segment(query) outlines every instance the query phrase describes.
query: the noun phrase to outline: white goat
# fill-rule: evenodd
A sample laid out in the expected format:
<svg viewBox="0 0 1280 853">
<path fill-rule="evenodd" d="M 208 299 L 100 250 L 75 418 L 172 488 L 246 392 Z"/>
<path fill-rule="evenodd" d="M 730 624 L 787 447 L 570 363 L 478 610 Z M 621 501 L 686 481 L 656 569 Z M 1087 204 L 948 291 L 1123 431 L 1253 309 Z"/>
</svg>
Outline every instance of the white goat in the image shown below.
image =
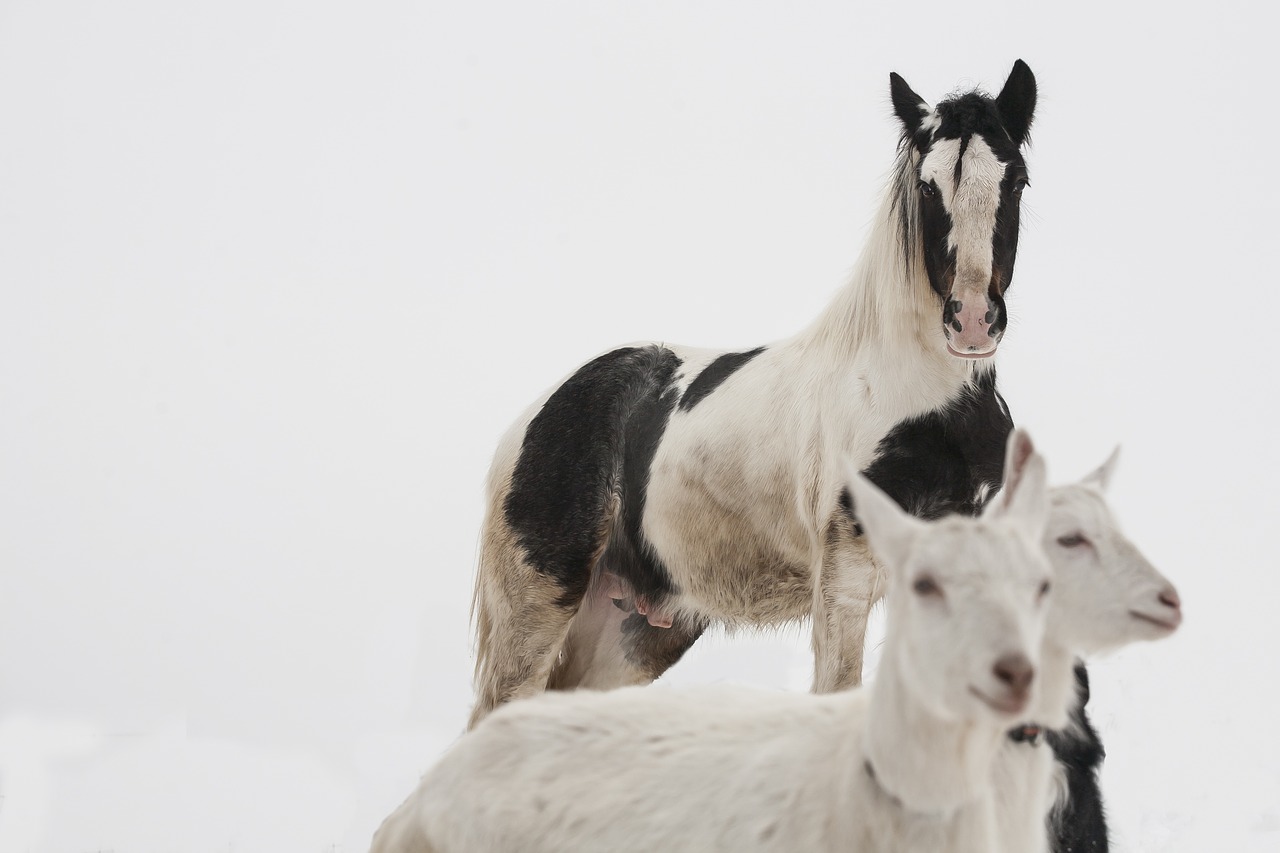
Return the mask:
<svg viewBox="0 0 1280 853">
<path fill-rule="evenodd" d="M 858 517 L 889 578 L 887 633 L 875 682 L 868 688 L 826 695 L 791 694 L 722 686 L 680 691 L 658 688 L 547 694 L 501 707 L 461 740 L 374 835 L 373 853 L 504 851 L 909 851 L 990 853 L 996 840 L 991 766 L 1011 724 L 1024 717 L 1042 638 L 1051 568 L 1040 546 L 1048 511 L 1044 464 L 1022 432 L 1015 434 L 1024 466 L 1005 497 L 979 519 L 954 516 L 930 523 L 913 518 L 858 474 L 850 485 Z"/>
<path fill-rule="evenodd" d="M 1117 452 L 1081 482 L 1050 489 L 1050 516 L 1043 543 L 1054 569 L 1054 585 L 1041 654 L 1041 679 L 1031 718 L 1037 727 L 1061 730 L 1069 725 L 1069 711 L 1076 704 L 1074 666 L 1077 657 L 1103 653 L 1137 641 L 1162 638 L 1171 634 L 1181 622 L 1180 600 L 1174 586 L 1156 570 L 1121 532 L 1102 494 L 1116 465 Z M 995 768 L 998 820 L 1005 850 L 1038 853 L 1050 849 L 1047 821 L 1055 800 L 1055 758 L 1049 746 L 1038 748 L 1032 744 L 1007 742 L 1000 751 Z M 1057 785 L 1057 798 L 1066 795 L 1063 785 Z"/>
</svg>

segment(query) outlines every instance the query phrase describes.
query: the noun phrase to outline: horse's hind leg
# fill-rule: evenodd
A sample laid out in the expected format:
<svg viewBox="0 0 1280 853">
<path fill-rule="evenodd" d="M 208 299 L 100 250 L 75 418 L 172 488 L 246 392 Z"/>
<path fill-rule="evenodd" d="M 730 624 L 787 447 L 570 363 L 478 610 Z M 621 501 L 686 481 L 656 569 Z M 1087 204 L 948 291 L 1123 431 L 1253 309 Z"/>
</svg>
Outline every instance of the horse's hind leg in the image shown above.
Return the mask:
<svg viewBox="0 0 1280 853">
<path fill-rule="evenodd" d="M 473 606 L 477 627 L 476 701 L 468 725 L 471 729 L 494 708 L 510 700 L 536 694 L 547 688 L 549 677 L 562 650 L 570 623 L 579 607 L 582 595 L 566 589 L 556 579 L 536 570 L 526 562 L 523 551 L 497 520 L 487 524 Z"/>
</svg>

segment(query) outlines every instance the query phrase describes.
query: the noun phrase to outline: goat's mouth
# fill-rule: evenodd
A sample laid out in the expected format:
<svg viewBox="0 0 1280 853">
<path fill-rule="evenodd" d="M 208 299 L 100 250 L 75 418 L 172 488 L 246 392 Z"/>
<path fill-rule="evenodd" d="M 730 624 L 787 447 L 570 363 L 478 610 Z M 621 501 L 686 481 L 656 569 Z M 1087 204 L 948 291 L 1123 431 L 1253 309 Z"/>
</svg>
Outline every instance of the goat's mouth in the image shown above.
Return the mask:
<svg viewBox="0 0 1280 853">
<path fill-rule="evenodd" d="M 1174 611 L 1172 616 L 1164 617 L 1159 617 L 1144 613 L 1134 610 L 1130 610 L 1128 614 L 1137 619 L 1155 626 L 1163 632 L 1173 632 L 1179 627 L 1181 620 L 1181 614 Z"/>
<path fill-rule="evenodd" d="M 1009 696 L 1002 699 L 994 699 L 971 685 L 968 691 L 992 709 L 1003 715 L 1015 715 L 1023 711 L 1029 701 L 1026 693 L 1019 695 Z"/>
</svg>

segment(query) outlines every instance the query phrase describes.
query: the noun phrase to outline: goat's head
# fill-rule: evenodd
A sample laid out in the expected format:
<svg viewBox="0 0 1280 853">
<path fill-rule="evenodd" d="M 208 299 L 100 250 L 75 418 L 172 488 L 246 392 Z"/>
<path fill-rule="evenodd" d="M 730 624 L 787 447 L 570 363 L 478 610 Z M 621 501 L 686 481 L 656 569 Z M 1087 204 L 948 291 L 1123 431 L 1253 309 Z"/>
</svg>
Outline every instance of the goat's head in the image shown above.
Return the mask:
<svg viewBox="0 0 1280 853">
<path fill-rule="evenodd" d="M 1050 639 L 1080 655 L 1103 652 L 1134 641 L 1166 637 L 1178 628 L 1182 619 L 1180 599 L 1175 588 L 1122 533 L 1102 494 L 1115 468 L 1118 450 L 1097 470 L 1079 482 L 1050 490 L 1050 516 L 1043 544 L 1054 566 L 1056 587 L 1048 625 Z"/>
<path fill-rule="evenodd" d="M 873 550 L 889 575 L 887 664 L 899 666 L 904 685 L 934 714 L 945 719 L 995 719 L 1001 723 L 1015 720 L 1029 702 L 1041 645 L 1052 569 L 1040 545 L 1048 514 L 1044 463 L 1024 433 L 1017 431 L 1010 443 L 1017 448 L 1017 465 L 1007 480 L 1003 499 L 993 503 L 980 519 L 954 516 L 930 523 L 913 518 L 859 474 L 850 478 L 856 513 Z"/>
</svg>

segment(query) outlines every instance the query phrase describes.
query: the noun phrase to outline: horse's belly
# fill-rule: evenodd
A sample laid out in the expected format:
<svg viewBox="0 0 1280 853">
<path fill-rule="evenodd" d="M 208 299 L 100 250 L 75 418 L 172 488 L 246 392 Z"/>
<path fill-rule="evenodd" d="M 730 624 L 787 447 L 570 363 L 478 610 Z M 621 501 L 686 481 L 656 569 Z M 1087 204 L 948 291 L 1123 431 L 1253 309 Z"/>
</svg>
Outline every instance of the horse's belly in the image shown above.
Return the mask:
<svg viewBox="0 0 1280 853">
<path fill-rule="evenodd" d="M 656 476 L 650 486 L 651 501 L 646 508 L 644 532 L 668 573 L 676 592 L 673 601 L 674 609 L 690 611 L 713 619 L 767 624 L 799 619 L 809 614 L 812 600 L 811 557 L 813 536 L 799 524 L 792 508 L 796 500 L 756 491 L 756 500 L 738 506 L 732 494 L 702 480 L 671 482 Z"/>
<path fill-rule="evenodd" d="M 674 598 L 673 611 L 693 613 L 701 617 L 728 624 L 761 625 L 777 625 L 805 618 L 812 612 L 812 586 L 809 568 L 801 563 L 760 562 L 755 564 L 745 563 L 728 572 L 716 569 L 693 573 L 688 582 L 676 585 L 680 592 Z"/>
</svg>

